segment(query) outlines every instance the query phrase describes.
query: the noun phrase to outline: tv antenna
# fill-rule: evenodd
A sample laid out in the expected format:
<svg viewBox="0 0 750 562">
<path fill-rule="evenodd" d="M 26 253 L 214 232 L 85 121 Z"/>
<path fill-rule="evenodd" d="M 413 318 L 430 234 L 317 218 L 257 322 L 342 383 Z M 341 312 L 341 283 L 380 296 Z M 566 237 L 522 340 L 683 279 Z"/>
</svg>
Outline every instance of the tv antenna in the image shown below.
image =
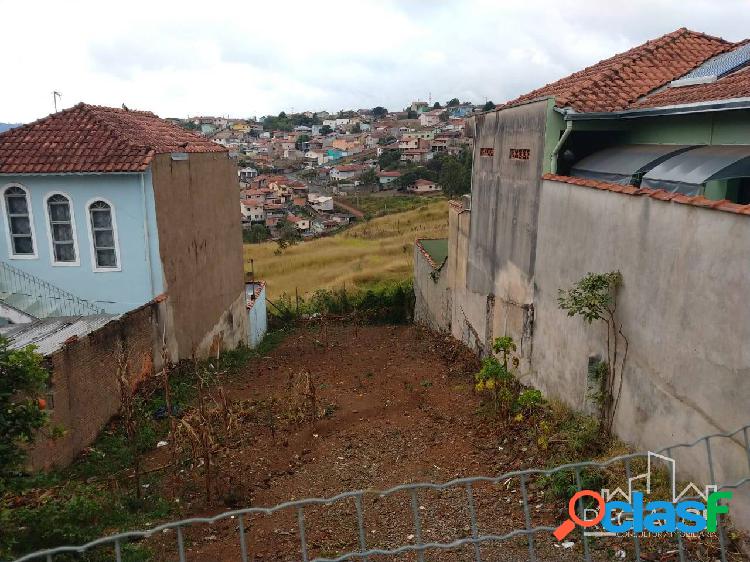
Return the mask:
<svg viewBox="0 0 750 562">
<path fill-rule="evenodd" d="M 61 93 L 57 91 L 53 91 L 53 98 L 54 108 L 55 114 L 57 111 L 57 100 L 62 97 L 62 94 Z"/>
</svg>

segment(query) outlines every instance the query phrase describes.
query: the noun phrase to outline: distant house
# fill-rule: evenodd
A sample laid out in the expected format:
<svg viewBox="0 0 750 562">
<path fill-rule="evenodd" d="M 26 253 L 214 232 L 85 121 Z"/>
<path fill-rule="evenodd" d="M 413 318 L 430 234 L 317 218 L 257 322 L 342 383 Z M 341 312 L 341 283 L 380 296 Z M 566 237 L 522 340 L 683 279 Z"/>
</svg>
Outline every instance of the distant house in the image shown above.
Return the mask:
<svg viewBox="0 0 750 562">
<path fill-rule="evenodd" d="M 305 231 L 309 230 L 310 226 L 310 221 L 308 218 L 299 216 L 293 214 L 289 214 L 286 218 L 287 221 L 295 225 L 297 229 L 301 231 Z"/>
<path fill-rule="evenodd" d="M 259 175 L 258 171 L 254 168 L 250 167 L 246 167 L 239 170 L 238 175 L 241 182 L 249 183 L 251 180 Z"/>
<path fill-rule="evenodd" d="M 430 180 L 423 179 L 419 179 L 412 185 L 408 187 L 408 191 L 410 191 L 416 194 L 423 194 L 434 193 L 442 191 L 441 186 L 434 182 Z"/>
<path fill-rule="evenodd" d="M 364 171 L 365 167 L 361 165 L 353 164 L 351 165 L 343 165 L 332 168 L 330 176 L 332 180 L 340 181 L 353 178 L 359 175 Z"/>
<path fill-rule="evenodd" d="M 417 163 L 424 162 L 431 160 L 433 156 L 431 150 L 424 148 L 415 149 L 403 150 L 401 154 L 400 160 L 407 162 L 413 162 Z"/>
<path fill-rule="evenodd" d="M 444 112 L 444 110 L 440 109 L 430 111 L 426 112 L 420 114 L 419 118 L 419 122 L 421 126 L 426 127 L 434 126 L 440 123 L 440 117 Z"/>
<path fill-rule="evenodd" d="M 309 194 L 308 201 L 311 207 L 315 210 L 319 212 L 330 212 L 334 210 L 333 197 L 329 196 L 325 196 L 318 194 Z"/>
<path fill-rule="evenodd" d="M 266 215 L 263 207 L 263 203 L 257 200 L 251 199 L 241 200 L 241 210 L 242 216 L 245 221 L 261 223 L 265 221 Z"/>
<path fill-rule="evenodd" d="M 398 179 L 402 174 L 398 171 L 382 171 L 377 173 L 378 180 L 380 185 L 387 185 L 393 182 Z"/>
<path fill-rule="evenodd" d="M 343 157 L 349 155 L 344 151 L 339 149 L 333 148 L 328 148 L 326 151 L 326 155 L 329 160 L 337 160 Z"/>
</svg>

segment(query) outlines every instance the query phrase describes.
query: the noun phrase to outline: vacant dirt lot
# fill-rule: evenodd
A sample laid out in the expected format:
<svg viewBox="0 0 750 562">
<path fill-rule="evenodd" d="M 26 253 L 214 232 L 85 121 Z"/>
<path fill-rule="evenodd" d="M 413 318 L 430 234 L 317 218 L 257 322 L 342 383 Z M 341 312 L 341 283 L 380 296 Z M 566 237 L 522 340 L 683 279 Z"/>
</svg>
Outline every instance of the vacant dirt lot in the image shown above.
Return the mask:
<svg viewBox="0 0 750 562">
<path fill-rule="evenodd" d="M 350 490 L 382 490 L 406 482 L 445 482 L 458 477 L 500 474 L 517 469 L 546 466 L 549 452 L 538 449 L 533 429 L 509 427 L 481 413 L 470 375 L 479 367 L 472 354 L 448 338 L 439 337 L 414 326 L 364 327 L 340 326 L 298 328 L 267 356 L 253 361 L 224 388 L 235 412 L 241 412 L 234 443 L 216 457 L 215 498 L 206 504 L 201 466 L 185 470 L 171 486 L 179 489 L 183 515 L 214 515 L 232 507 L 269 507 L 289 500 L 332 496 Z M 308 557 L 335 557 L 360 548 L 354 499 L 304 509 Z M 367 548 L 393 548 L 416 543 L 411 494 L 403 491 L 386 497 L 367 492 L 362 500 Z M 416 499 L 423 542 L 449 542 L 472 535 L 466 488 L 454 487 L 442 492 L 420 491 Z M 288 510 L 245 518 L 251 560 L 290 561 L 302 560 L 297 511 Z M 474 493 L 479 533 L 501 535 L 525 526 L 520 483 L 516 477 L 496 485 L 476 485 Z M 237 518 L 208 526 L 195 526 L 186 531 L 187 558 L 192 562 L 240 559 Z M 545 489 L 533 478 L 527 486 L 532 526 L 557 525 L 562 519 L 561 501 L 545 498 Z M 544 560 L 579 560 L 584 555 L 579 534 L 571 538 L 575 544 L 567 549 L 556 544 L 550 533 L 541 533 L 534 539 L 538 557 Z M 528 560 L 528 542 L 523 536 L 481 547 L 482 560 Z M 476 560 L 473 546 L 465 546 L 451 551 L 428 551 L 425 560 Z M 176 560 L 174 531 L 161 534 L 152 544 L 160 559 Z M 619 546 L 612 542 L 594 553 L 595 560 L 618 559 Z M 650 560 L 673 560 L 668 541 L 663 541 Z M 397 557 L 374 556 L 370 560 L 418 560 L 414 553 Z M 148 461 L 152 467 L 164 462 L 165 446 Z M 313 405 L 320 419 L 310 420 Z M 268 417 L 258 413 L 267 407 Z M 622 545 L 630 553 L 629 541 Z"/>
</svg>

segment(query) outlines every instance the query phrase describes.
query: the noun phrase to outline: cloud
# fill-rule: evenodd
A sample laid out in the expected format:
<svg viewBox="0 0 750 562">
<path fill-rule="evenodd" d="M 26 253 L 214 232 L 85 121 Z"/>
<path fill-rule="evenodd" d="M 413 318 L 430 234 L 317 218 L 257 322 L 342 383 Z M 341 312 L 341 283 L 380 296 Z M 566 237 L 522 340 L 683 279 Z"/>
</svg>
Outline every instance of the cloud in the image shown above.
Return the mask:
<svg viewBox="0 0 750 562">
<path fill-rule="evenodd" d="M 83 100 L 92 103 L 150 109 L 165 117 L 207 114 L 250 116 L 294 110 L 358 108 L 379 105 L 400 109 L 416 98 L 445 101 L 455 96 L 477 102 L 504 101 L 681 26 L 734 40 L 745 38 L 750 6 L 746 0 L 722 0 L 719 10 L 714 0 L 633 0 L 615 5 L 593 0 L 499 2 L 492 0 L 331 0 L 315 3 L 299 0 L 256 3 L 229 0 L 217 4 L 187 0 L 179 3 L 133 0 L 126 4 L 103 3 L 0 0 L 4 48 L 1 53 L 0 121 L 28 121 L 52 112 L 52 90 L 62 91 L 64 106 Z"/>
</svg>

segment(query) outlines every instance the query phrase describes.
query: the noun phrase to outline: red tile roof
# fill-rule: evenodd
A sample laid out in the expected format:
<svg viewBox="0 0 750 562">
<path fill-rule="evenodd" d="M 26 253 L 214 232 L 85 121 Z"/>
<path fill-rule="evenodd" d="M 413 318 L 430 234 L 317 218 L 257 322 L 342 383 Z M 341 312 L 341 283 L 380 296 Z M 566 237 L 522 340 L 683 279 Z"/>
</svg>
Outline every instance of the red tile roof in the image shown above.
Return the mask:
<svg viewBox="0 0 750 562">
<path fill-rule="evenodd" d="M 399 177 L 401 176 L 401 172 L 397 171 L 382 171 L 377 173 L 378 178 L 379 177 Z"/>
<path fill-rule="evenodd" d="M 685 104 L 737 98 L 750 97 L 750 67 L 746 67 L 711 83 L 690 86 L 670 87 L 643 99 L 633 105 L 633 109 Z"/>
<path fill-rule="evenodd" d="M 644 96 L 682 76 L 712 57 L 732 49 L 738 45 L 719 38 L 681 28 L 673 32 L 593 65 L 562 79 L 519 97 L 500 107 L 507 107 L 546 97 L 554 97 L 556 107 L 570 107 L 579 112 L 607 112 L 627 109 Z"/>
<path fill-rule="evenodd" d="M 734 203 L 728 200 L 711 200 L 701 196 L 689 196 L 657 189 L 643 188 L 627 185 L 615 184 L 577 177 L 561 176 L 548 173 L 544 175 L 543 179 L 602 190 L 638 196 L 646 196 L 662 201 L 693 205 L 699 207 L 740 214 L 750 215 L 750 204 L 745 205 Z"/>
<path fill-rule="evenodd" d="M 155 154 L 175 152 L 226 152 L 225 148 L 199 135 L 164 120 L 149 112 L 127 110 L 88 105 L 81 103 L 71 108 L 56 113 L 32 123 L 0 134 L 0 173 L 16 174 L 35 173 L 128 172 L 142 172 L 147 168 Z"/>
</svg>

